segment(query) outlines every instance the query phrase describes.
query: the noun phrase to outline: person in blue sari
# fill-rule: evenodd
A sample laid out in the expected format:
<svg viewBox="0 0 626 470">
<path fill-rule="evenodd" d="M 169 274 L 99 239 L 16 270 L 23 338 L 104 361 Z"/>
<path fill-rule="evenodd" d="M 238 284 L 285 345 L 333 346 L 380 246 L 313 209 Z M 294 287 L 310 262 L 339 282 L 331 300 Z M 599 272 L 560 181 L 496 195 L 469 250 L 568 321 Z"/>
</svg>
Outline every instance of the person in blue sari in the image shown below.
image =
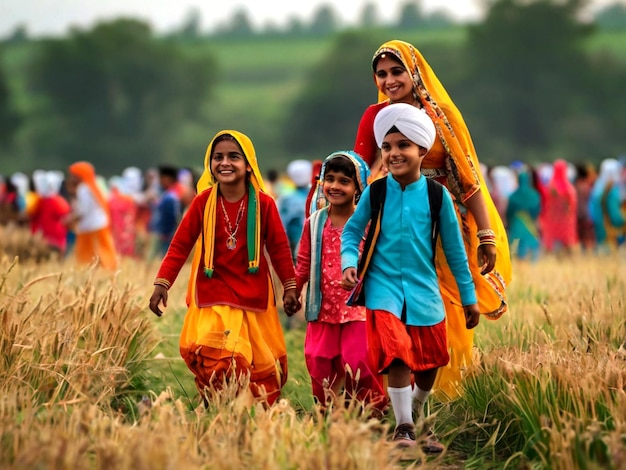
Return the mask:
<svg viewBox="0 0 626 470">
<path fill-rule="evenodd" d="M 614 252 L 623 241 L 626 228 L 626 218 L 622 206 L 623 202 L 621 196 L 623 182 L 621 181 L 622 167 L 621 163 L 615 159 L 606 159 L 601 163 L 599 175 L 593 187 L 589 203 L 589 211 L 594 224 L 597 246 L 600 251 Z"/>
<path fill-rule="evenodd" d="M 529 259 L 536 262 L 539 254 L 540 242 L 538 228 L 538 218 L 541 208 L 541 200 L 539 192 L 533 187 L 531 175 L 529 170 L 523 170 L 518 176 L 518 187 L 509 197 L 506 213 L 506 217 L 508 224 L 508 238 L 512 248 L 510 252 L 520 259 Z"/>
</svg>

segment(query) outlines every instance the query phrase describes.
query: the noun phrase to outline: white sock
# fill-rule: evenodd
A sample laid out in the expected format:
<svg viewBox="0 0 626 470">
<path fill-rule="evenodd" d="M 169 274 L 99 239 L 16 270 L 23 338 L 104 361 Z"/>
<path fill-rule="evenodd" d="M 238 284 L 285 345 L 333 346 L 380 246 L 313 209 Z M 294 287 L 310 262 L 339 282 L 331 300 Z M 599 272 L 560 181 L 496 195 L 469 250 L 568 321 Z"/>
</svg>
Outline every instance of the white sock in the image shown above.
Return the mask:
<svg viewBox="0 0 626 470">
<path fill-rule="evenodd" d="M 396 421 L 396 425 L 407 423 L 413 424 L 412 413 L 412 406 L 411 385 L 402 388 L 388 387 L 387 389 L 392 405 Z"/>
<path fill-rule="evenodd" d="M 423 416 L 423 408 L 428 398 L 431 393 L 431 390 L 426 391 L 422 390 L 416 383 L 412 391 L 412 396 L 413 400 L 418 401 L 421 405 L 415 410 L 417 414 L 416 419 L 417 419 Z"/>
</svg>

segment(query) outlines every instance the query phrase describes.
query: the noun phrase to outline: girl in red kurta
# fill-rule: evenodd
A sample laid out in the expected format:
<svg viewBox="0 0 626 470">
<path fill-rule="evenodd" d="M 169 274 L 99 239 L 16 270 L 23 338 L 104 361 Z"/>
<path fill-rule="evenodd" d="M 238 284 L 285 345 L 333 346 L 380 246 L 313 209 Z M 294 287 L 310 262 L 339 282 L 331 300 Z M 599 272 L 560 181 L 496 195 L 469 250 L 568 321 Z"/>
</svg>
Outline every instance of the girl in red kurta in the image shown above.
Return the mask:
<svg viewBox="0 0 626 470">
<path fill-rule="evenodd" d="M 287 377 L 287 362 L 286 347 L 279 319 L 268 261 L 263 253 L 267 250 L 273 267 L 283 285 L 283 303 L 285 312 L 292 316 L 300 307 L 296 294 L 295 273 L 288 242 L 274 200 L 265 192 L 252 143 L 248 137 L 235 130 L 220 131 L 209 144 L 205 158 L 205 170 L 198 183 L 198 191 L 175 234 L 157 275 L 154 291 L 150 299 L 150 309 L 160 317 L 159 304 L 167 305 L 168 292 L 192 249 L 196 247 L 188 287 L 188 308 L 180 338 L 180 353 L 196 378 L 196 384 L 206 403 L 206 389 L 219 389 L 228 378 L 249 374 L 251 392 L 257 398 L 271 405 L 279 396 Z"/>
</svg>

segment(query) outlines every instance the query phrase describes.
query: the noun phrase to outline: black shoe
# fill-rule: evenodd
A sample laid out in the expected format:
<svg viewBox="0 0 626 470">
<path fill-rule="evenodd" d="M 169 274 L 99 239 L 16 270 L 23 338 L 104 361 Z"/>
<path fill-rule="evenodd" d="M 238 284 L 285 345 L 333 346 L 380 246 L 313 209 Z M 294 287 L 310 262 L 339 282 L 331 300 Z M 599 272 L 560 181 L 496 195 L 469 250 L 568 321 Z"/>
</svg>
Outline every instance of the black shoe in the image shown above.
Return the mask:
<svg viewBox="0 0 626 470">
<path fill-rule="evenodd" d="M 445 450 L 445 446 L 440 442 L 432 431 L 433 430 L 429 430 L 426 435 L 424 439 L 420 441 L 420 445 L 423 452 L 427 454 L 437 454 L 441 453 Z"/>
<path fill-rule="evenodd" d="M 415 426 L 411 423 L 404 423 L 396 426 L 393 436 L 393 441 L 400 447 L 414 447 L 416 444 Z"/>
</svg>

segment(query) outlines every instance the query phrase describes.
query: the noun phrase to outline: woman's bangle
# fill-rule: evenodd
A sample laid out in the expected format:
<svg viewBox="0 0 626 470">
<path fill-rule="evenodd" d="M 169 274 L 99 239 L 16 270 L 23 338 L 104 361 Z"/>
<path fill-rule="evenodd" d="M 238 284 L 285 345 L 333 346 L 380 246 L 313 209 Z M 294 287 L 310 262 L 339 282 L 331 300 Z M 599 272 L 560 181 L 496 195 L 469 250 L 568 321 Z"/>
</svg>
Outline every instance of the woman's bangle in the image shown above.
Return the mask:
<svg viewBox="0 0 626 470">
<path fill-rule="evenodd" d="M 284 290 L 295 289 L 297 288 L 297 284 L 295 279 L 287 279 L 283 284 L 283 288 Z"/>
<path fill-rule="evenodd" d="M 479 242 L 479 246 L 487 245 L 496 246 L 496 244 L 495 240 L 482 240 Z"/>
<path fill-rule="evenodd" d="M 485 237 L 494 237 L 495 239 L 495 232 L 491 229 L 484 229 L 477 231 L 476 236 L 480 239 L 484 238 Z"/>
</svg>

